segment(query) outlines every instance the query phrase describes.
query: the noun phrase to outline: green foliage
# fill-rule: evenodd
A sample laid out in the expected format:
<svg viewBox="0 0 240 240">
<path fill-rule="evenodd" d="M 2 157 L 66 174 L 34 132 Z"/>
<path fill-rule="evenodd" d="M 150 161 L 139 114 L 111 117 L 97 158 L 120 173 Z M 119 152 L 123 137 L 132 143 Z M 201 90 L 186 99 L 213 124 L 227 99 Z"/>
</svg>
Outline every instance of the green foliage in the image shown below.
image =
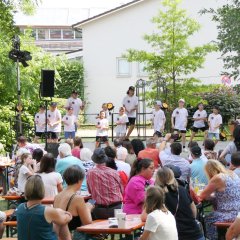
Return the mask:
<svg viewBox="0 0 240 240">
<path fill-rule="evenodd" d="M 229 2 L 216 10 L 212 9 L 206 9 L 202 10 L 202 13 L 208 13 L 212 14 L 212 20 L 217 22 L 218 35 L 217 40 L 217 44 L 219 49 L 222 53 L 222 57 L 224 62 L 224 66 L 236 80 L 240 74 L 240 68 L 239 70 L 240 62 L 240 33 L 239 29 L 240 23 L 240 0 L 230 0 Z"/>
<path fill-rule="evenodd" d="M 132 49 L 128 49 L 124 56 L 128 58 L 128 61 L 134 61 L 143 62 L 147 65 L 145 69 L 150 75 L 150 79 L 154 81 L 161 79 L 161 85 L 163 92 L 162 100 L 166 101 L 171 105 L 176 105 L 177 96 L 186 97 L 181 92 L 185 86 L 189 86 L 189 83 L 193 88 L 193 78 L 183 78 L 182 75 L 188 75 L 196 71 L 197 69 L 202 67 L 205 60 L 205 56 L 210 52 L 216 49 L 212 44 L 207 44 L 195 47 L 191 47 L 188 41 L 190 37 L 200 29 L 200 25 L 194 20 L 187 16 L 186 10 L 179 8 L 180 0 L 164 0 L 162 3 L 164 9 L 159 11 L 158 15 L 152 19 L 158 30 L 150 35 L 145 35 L 144 38 L 151 47 L 152 51 L 150 52 Z"/>
<path fill-rule="evenodd" d="M 227 87 L 221 86 L 223 87 L 217 88 L 212 92 L 208 92 L 201 95 L 204 100 L 207 101 L 208 105 L 206 109 L 207 109 L 208 112 L 211 112 L 212 107 L 217 105 L 220 109 L 220 112 L 223 117 L 223 121 L 226 125 L 229 121 L 235 118 L 239 112 L 240 110 L 240 97 L 238 93 L 232 88 L 231 87 Z"/>
<path fill-rule="evenodd" d="M 65 61 L 63 65 L 61 65 L 59 69 L 58 67 L 58 72 L 60 77 L 56 82 L 56 88 L 55 95 L 58 97 L 65 98 L 69 98 L 70 95 L 73 90 L 79 91 L 78 92 L 81 99 L 84 99 L 84 70 L 83 65 L 81 62 L 77 61 Z"/>
</svg>

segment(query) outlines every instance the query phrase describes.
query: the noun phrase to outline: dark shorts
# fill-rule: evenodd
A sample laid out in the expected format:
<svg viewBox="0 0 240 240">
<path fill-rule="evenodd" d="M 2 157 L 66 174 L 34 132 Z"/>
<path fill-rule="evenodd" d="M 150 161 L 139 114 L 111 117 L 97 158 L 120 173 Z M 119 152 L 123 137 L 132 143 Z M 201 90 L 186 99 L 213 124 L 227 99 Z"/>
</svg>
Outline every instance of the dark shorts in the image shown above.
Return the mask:
<svg viewBox="0 0 240 240">
<path fill-rule="evenodd" d="M 156 131 L 153 136 L 162 137 L 163 137 L 163 135 L 160 131 Z"/>
<path fill-rule="evenodd" d="M 96 136 L 96 142 L 104 142 L 102 143 L 108 142 L 108 136 Z"/>
<path fill-rule="evenodd" d="M 127 126 L 135 125 L 136 118 L 130 117 L 128 117 L 128 121 L 129 121 L 127 124 Z"/>
<path fill-rule="evenodd" d="M 200 130 L 200 131 L 204 132 L 208 129 L 206 127 L 198 128 L 197 128 L 193 126 L 192 129 L 193 132 L 196 133 Z"/>
<path fill-rule="evenodd" d="M 45 132 L 35 132 L 35 136 L 37 137 L 41 137 L 40 138 L 45 136 Z"/>
<path fill-rule="evenodd" d="M 48 138 L 51 139 L 58 139 L 60 134 L 59 132 L 48 132 L 47 135 L 48 133 Z"/>
<path fill-rule="evenodd" d="M 173 130 L 181 133 L 186 133 L 186 130 L 183 130 L 175 129 Z"/>
</svg>

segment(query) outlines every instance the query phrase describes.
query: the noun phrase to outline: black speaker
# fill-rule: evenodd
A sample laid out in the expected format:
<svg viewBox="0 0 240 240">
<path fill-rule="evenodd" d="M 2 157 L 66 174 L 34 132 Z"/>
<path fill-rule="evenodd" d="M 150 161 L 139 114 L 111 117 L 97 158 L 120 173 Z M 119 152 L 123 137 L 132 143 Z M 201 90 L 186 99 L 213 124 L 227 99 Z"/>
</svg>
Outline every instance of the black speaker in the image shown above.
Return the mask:
<svg viewBox="0 0 240 240">
<path fill-rule="evenodd" d="M 54 83 L 55 71 L 53 70 L 46 70 L 42 69 L 41 74 L 41 87 L 40 85 L 41 91 L 41 96 L 44 97 L 54 97 Z"/>
<path fill-rule="evenodd" d="M 57 157 L 59 153 L 58 152 L 58 147 L 61 146 L 57 143 L 48 143 L 47 146 L 47 150 L 45 147 L 45 150 L 49 153 L 53 154 L 54 158 L 58 158 Z"/>
</svg>

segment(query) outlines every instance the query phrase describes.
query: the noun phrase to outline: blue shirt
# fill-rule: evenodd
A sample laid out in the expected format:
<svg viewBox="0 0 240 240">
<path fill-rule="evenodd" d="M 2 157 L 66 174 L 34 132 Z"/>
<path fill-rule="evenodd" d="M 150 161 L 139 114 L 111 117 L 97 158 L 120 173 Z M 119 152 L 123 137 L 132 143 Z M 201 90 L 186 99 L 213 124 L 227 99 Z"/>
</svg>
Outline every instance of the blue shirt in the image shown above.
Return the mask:
<svg viewBox="0 0 240 240">
<path fill-rule="evenodd" d="M 77 165 L 82 169 L 83 169 L 85 173 L 85 169 L 81 161 L 77 158 L 71 155 L 64 158 L 60 159 L 57 160 L 56 167 L 56 172 L 58 172 L 63 176 L 64 171 L 69 167 L 73 165 Z M 85 177 L 82 184 L 81 191 L 87 191 L 86 177 Z M 63 185 L 65 188 L 66 186 L 66 184 L 64 180 Z"/>
<path fill-rule="evenodd" d="M 45 206 L 39 204 L 31 208 L 27 208 L 27 203 L 22 203 L 17 207 L 16 212 L 17 222 L 18 240 L 57 240 L 57 238 L 56 234 L 53 230 L 53 224 L 46 221 L 44 214 L 45 210 Z"/>
<path fill-rule="evenodd" d="M 193 161 L 190 165 L 191 171 L 191 178 L 193 179 L 197 178 L 199 183 L 203 183 L 207 185 L 208 183 L 208 179 L 205 173 L 205 171 L 204 169 L 207 162 L 207 161 L 200 158 L 196 159 L 193 159 Z"/>
</svg>

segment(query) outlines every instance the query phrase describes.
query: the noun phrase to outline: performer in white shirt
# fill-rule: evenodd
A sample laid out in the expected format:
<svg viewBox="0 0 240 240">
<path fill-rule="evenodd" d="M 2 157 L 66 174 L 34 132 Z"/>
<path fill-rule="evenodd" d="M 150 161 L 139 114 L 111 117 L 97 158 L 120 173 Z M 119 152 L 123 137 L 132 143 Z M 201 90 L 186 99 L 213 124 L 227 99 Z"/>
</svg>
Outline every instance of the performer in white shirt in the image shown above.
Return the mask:
<svg viewBox="0 0 240 240">
<path fill-rule="evenodd" d="M 208 132 L 208 138 L 211 139 L 215 138 L 215 147 L 219 140 L 220 128 L 222 124 L 222 117 L 219 113 L 219 108 L 218 106 L 214 106 L 212 110 L 213 112 L 213 113 L 209 115 L 208 120 L 209 129 Z"/>
<path fill-rule="evenodd" d="M 61 132 L 61 114 L 59 110 L 57 108 L 57 104 L 56 102 L 52 102 L 50 105 L 50 110 L 47 111 L 47 115 L 48 129 L 48 142 L 52 142 L 57 143 L 58 141 L 59 136 Z"/>
<path fill-rule="evenodd" d="M 129 127 L 126 137 L 126 139 L 128 139 L 132 132 L 135 126 L 136 116 L 137 116 L 138 102 L 138 97 L 134 95 L 135 91 L 135 88 L 132 86 L 130 86 L 127 92 L 127 94 L 124 98 L 122 103 L 124 108 L 125 108 L 127 116 L 128 116 L 128 124 L 127 124 Z"/>
<path fill-rule="evenodd" d="M 99 117 L 100 116 L 97 120 L 96 127 L 97 128 L 96 135 L 96 142 L 95 147 L 98 148 L 101 142 L 105 143 L 108 147 L 109 145 L 108 136 L 108 132 L 109 124 L 108 119 L 107 119 L 104 111 L 100 111 Z"/>
<path fill-rule="evenodd" d="M 163 132 L 165 128 L 165 125 L 166 119 L 164 111 L 161 109 L 162 105 L 162 102 L 160 101 L 156 101 L 154 106 L 155 110 L 154 109 L 152 119 L 154 130 L 154 137 L 162 137 Z"/>
<path fill-rule="evenodd" d="M 180 133 L 182 137 L 182 141 L 183 149 L 185 152 L 186 138 L 186 129 L 188 121 L 188 112 L 186 108 L 184 108 L 185 100 L 183 99 L 181 99 L 177 102 L 179 103 L 179 107 L 174 110 L 172 114 L 171 121 L 172 127 L 174 130 L 174 134 L 178 134 L 180 131 Z"/>
<path fill-rule="evenodd" d="M 73 113 L 73 109 L 72 107 L 68 107 L 68 111 L 66 115 L 62 118 L 62 121 L 64 125 L 64 133 L 65 139 L 69 139 L 67 138 L 73 139 L 75 136 L 75 126 L 77 123 L 77 119 L 75 115 Z"/>
<path fill-rule="evenodd" d="M 78 92 L 75 90 L 73 90 L 70 98 L 68 98 L 65 104 L 65 108 L 67 111 L 68 107 L 72 107 L 73 109 L 73 113 L 76 117 L 78 120 L 78 117 L 80 110 L 83 110 L 85 106 L 84 102 L 79 98 L 78 97 Z M 77 126 L 75 123 L 75 131 L 77 131 Z"/>
<path fill-rule="evenodd" d="M 124 137 L 126 133 L 127 126 L 128 120 L 128 118 L 125 112 L 125 108 L 124 107 L 120 107 L 119 111 L 119 115 L 117 117 L 116 122 L 115 122 L 117 126 L 115 127 L 116 137 Z"/>
<path fill-rule="evenodd" d="M 198 110 L 194 113 L 193 118 L 194 123 L 192 129 L 192 133 L 190 139 L 190 141 L 191 143 L 196 134 L 199 130 L 203 132 L 204 132 L 204 139 L 206 139 L 207 135 L 207 129 L 205 124 L 207 121 L 207 113 L 204 109 L 204 107 L 203 103 L 199 103 L 198 106 Z"/>
<path fill-rule="evenodd" d="M 41 105 L 40 104 L 39 111 L 35 116 L 34 120 L 36 128 L 35 131 L 35 135 L 34 142 L 37 143 L 38 143 L 39 138 L 42 138 L 44 136 L 46 123 L 46 111 L 45 106 Z"/>
</svg>

